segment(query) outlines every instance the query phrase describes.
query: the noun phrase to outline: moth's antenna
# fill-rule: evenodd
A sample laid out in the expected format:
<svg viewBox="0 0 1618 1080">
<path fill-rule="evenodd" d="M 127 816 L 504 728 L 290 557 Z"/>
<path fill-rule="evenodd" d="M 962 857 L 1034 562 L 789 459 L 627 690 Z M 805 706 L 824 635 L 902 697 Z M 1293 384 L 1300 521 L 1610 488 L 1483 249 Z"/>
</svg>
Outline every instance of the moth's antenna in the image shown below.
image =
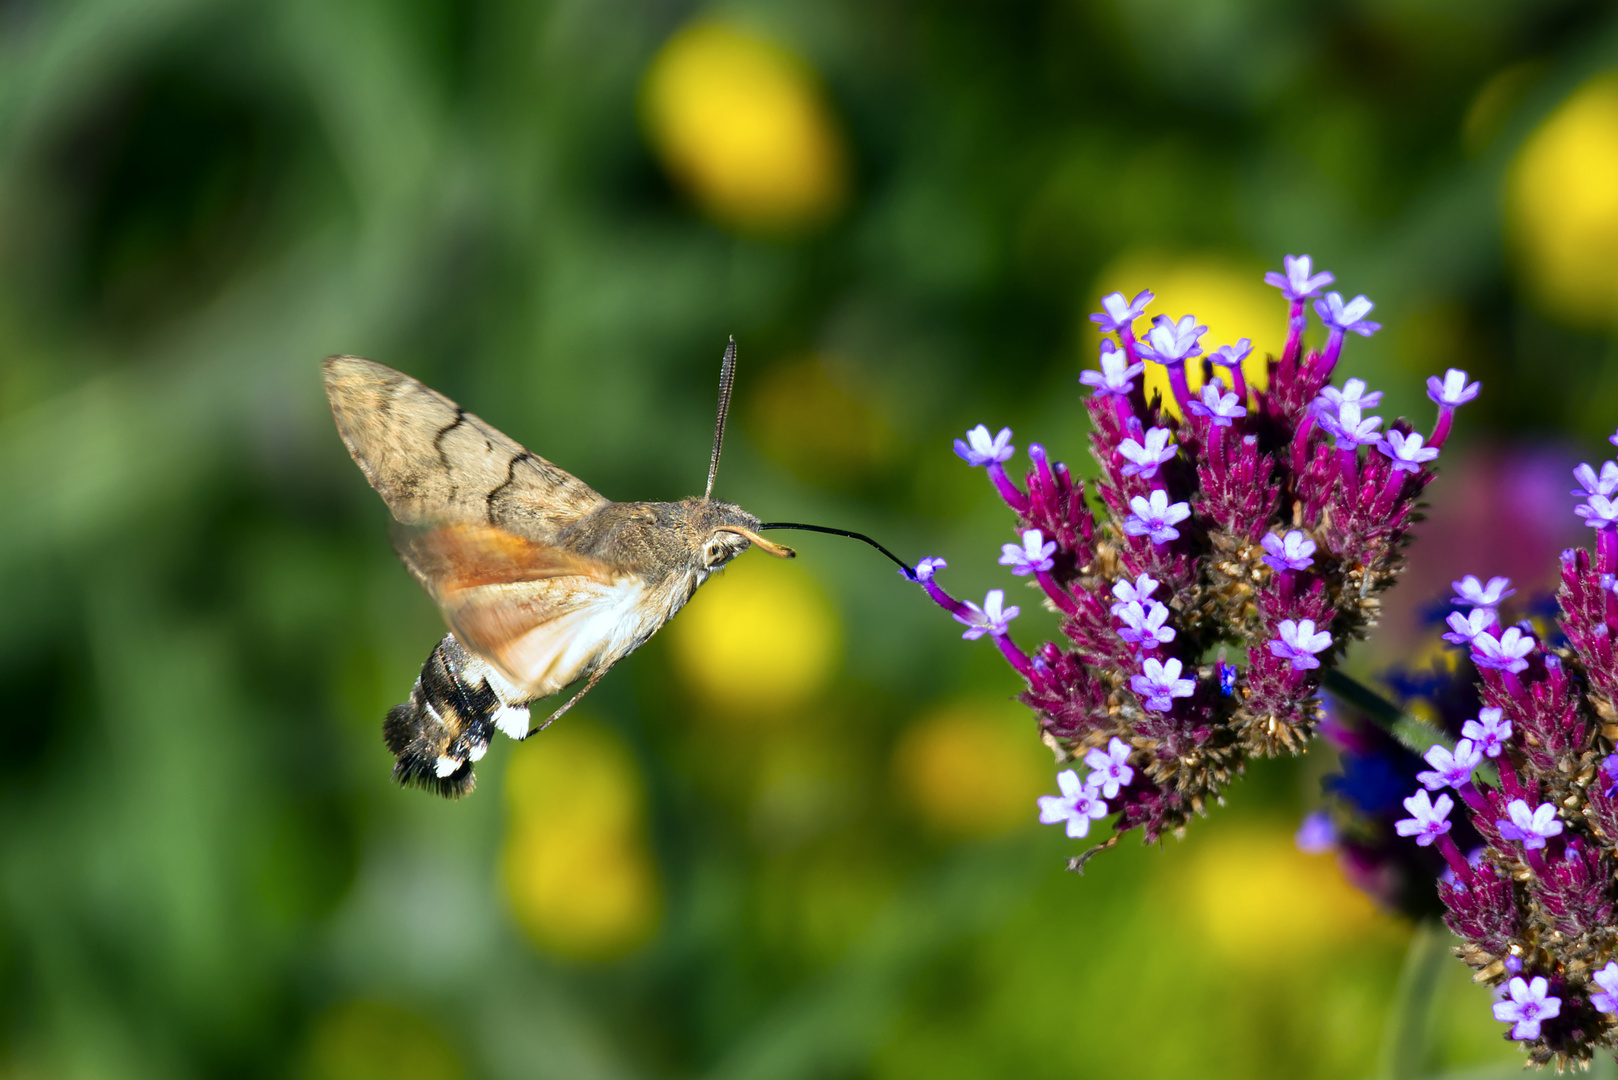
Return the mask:
<svg viewBox="0 0 1618 1080">
<path fill-rule="evenodd" d="M 733 385 L 736 359 L 736 343 L 732 335 L 723 356 L 719 390 L 717 417 L 710 466 L 704 499 L 710 498 L 715 483 Z"/>
<path fill-rule="evenodd" d="M 782 522 L 761 524 L 758 528 L 762 530 L 784 529 L 816 532 L 852 538 L 870 545 L 896 564 L 904 571 L 906 577 L 914 579 L 914 569 L 873 538 L 857 532 L 829 527 L 807 524 Z"/>
</svg>

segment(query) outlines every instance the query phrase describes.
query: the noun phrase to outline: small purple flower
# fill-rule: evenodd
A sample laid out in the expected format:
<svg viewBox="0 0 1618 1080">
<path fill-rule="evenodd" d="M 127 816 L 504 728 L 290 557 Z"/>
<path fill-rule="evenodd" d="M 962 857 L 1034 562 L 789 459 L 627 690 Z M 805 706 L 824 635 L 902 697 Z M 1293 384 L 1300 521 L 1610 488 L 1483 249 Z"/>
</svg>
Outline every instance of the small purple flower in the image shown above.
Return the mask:
<svg viewBox="0 0 1618 1080">
<path fill-rule="evenodd" d="M 1123 440 L 1118 447 L 1118 452 L 1130 462 L 1120 470 L 1124 476 L 1139 475 L 1148 480 L 1156 475 L 1159 466 L 1173 458 L 1178 451 L 1178 446 L 1171 442 L 1171 432 L 1166 428 L 1155 427 L 1145 431 L 1143 443 L 1131 438 Z"/>
<path fill-rule="evenodd" d="M 1427 385 L 1429 398 L 1442 407 L 1455 408 L 1476 398 L 1481 388 L 1481 382 L 1467 383 L 1467 374 L 1464 370 L 1449 368 L 1441 381 L 1436 375 L 1428 378 Z"/>
<path fill-rule="evenodd" d="M 1616 432 L 1607 438 L 1610 443 L 1618 447 L 1618 431 L 1614 431 Z"/>
<path fill-rule="evenodd" d="M 1578 516 L 1585 519 L 1585 523 L 1592 528 L 1608 528 L 1618 524 L 1618 504 L 1606 497 L 1599 495 L 1592 495 L 1586 504 L 1576 507 L 1574 512 Z"/>
<path fill-rule="evenodd" d="M 1367 384 L 1361 379 L 1351 376 L 1341 389 L 1329 384 L 1323 387 L 1314 401 L 1313 406 L 1317 412 L 1329 410 L 1335 412 L 1343 402 L 1353 402 L 1363 409 L 1376 406 L 1381 400 L 1383 395 L 1382 391 L 1366 391 Z"/>
<path fill-rule="evenodd" d="M 937 570 L 948 567 L 946 561 L 939 557 L 927 557 L 918 561 L 914 569 L 914 580 L 918 582 L 926 582 L 934 580 Z"/>
<path fill-rule="evenodd" d="M 1019 576 L 1050 570 L 1054 565 L 1053 556 L 1058 546 L 1055 541 L 1045 541 L 1040 529 L 1030 529 L 1022 532 L 1022 545 L 1009 543 L 1003 544 L 999 564 L 1010 567 L 1013 574 Z"/>
<path fill-rule="evenodd" d="M 1281 621 L 1277 628 L 1280 638 L 1267 643 L 1269 651 L 1279 658 L 1289 660 L 1295 670 L 1306 670 L 1320 667 L 1320 663 L 1315 655 L 1331 646 L 1332 634 L 1323 630 L 1316 632 L 1314 619 L 1295 620 L 1288 619 Z"/>
<path fill-rule="evenodd" d="M 1143 649 L 1174 640 L 1176 632 L 1173 628 L 1164 625 L 1171 614 L 1167 606 L 1157 601 L 1147 601 L 1145 607 L 1139 602 L 1132 602 L 1122 606 L 1122 610 L 1114 613 L 1126 625 L 1118 631 L 1119 637 L 1126 642 Z"/>
<path fill-rule="evenodd" d="M 1154 294 L 1148 290 L 1143 290 L 1131 301 L 1126 302 L 1125 298 L 1121 292 L 1115 292 L 1103 297 L 1101 302 L 1104 312 L 1089 315 L 1090 321 L 1097 323 L 1103 332 L 1114 332 L 1128 327 L 1139 317 L 1154 298 Z"/>
<path fill-rule="evenodd" d="M 1599 477 L 1590 464 L 1582 463 L 1572 471 L 1582 487 L 1570 491 L 1573 496 L 1584 498 L 1594 495 L 1610 498 L 1618 488 L 1618 463 L 1607 461 L 1602 463 Z"/>
<path fill-rule="evenodd" d="M 1279 537 L 1274 533 L 1266 533 L 1262 540 L 1264 552 L 1263 561 L 1277 572 L 1288 571 L 1303 571 L 1313 564 L 1313 555 L 1317 549 L 1316 543 L 1300 530 L 1294 529 Z"/>
<path fill-rule="evenodd" d="M 1091 821 L 1105 817 L 1109 811 L 1106 804 L 1093 789 L 1085 785 L 1073 769 L 1059 771 L 1056 777 L 1061 796 L 1040 796 L 1037 801 L 1040 808 L 1040 822 L 1047 824 L 1066 823 L 1066 833 L 1071 838 L 1081 838 L 1088 835 Z"/>
<path fill-rule="evenodd" d="M 1208 328 L 1197 324 L 1195 316 L 1186 314 L 1177 322 L 1165 316 L 1159 316 L 1148 331 L 1138 350 L 1142 356 L 1168 366 L 1177 365 L 1188 359 L 1203 355 L 1198 340 Z"/>
<path fill-rule="evenodd" d="M 1488 630 L 1495 620 L 1495 612 L 1488 608 L 1475 608 L 1468 613 L 1452 612 L 1447 616 L 1446 623 L 1452 629 L 1442 635 L 1444 640 L 1457 645 L 1470 645 L 1478 635 Z"/>
<path fill-rule="evenodd" d="M 1190 401 L 1190 411 L 1196 415 L 1210 417 L 1213 427 L 1227 427 L 1232 425 L 1234 419 L 1245 416 L 1248 410 L 1240 404 L 1240 398 L 1234 391 L 1226 392 L 1220 379 L 1211 380 L 1202 387 L 1199 399 Z"/>
<path fill-rule="evenodd" d="M 1013 456 L 1014 448 L 1011 444 L 1012 433 L 1010 428 L 1002 428 L 998 434 L 991 437 L 986 426 L 981 424 L 967 432 L 966 440 L 957 439 L 954 443 L 955 453 L 972 466 L 984 466 L 994 463 L 1003 463 Z"/>
<path fill-rule="evenodd" d="M 961 635 L 965 640 L 975 640 L 988 633 L 998 637 L 1007 633 L 1009 621 L 1019 614 L 1020 609 L 1016 606 L 1004 607 L 1004 591 L 999 589 L 988 590 L 982 609 L 970 602 L 963 602 L 966 612 L 953 615 L 955 619 L 969 628 Z"/>
<path fill-rule="evenodd" d="M 1511 673 L 1521 672 L 1528 667 L 1527 657 L 1535 648 L 1535 640 L 1516 626 L 1506 628 L 1499 638 L 1486 631 L 1478 634 L 1472 639 L 1472 660 L 1478 668 L 1492 668 Z"/>
<path fill-rule="evenodd" d="M 1397 430 L 1391 430 L 1376 445 L 1377 449 L 1391 460 L 1395 471 L 1419 472 L 1421 466 L 1435 459 L 1440 453 L 1439 447 L 1423 446 L 1424 438 L 1420 433 L 1413 432 L 1407 435 Z"/>
<path fill-rule="evenodd" d="M 1221 659 L 1216 665 L 1219 689 L 1221 695 L 1228 697 L 1233 695 L 1236 688 L 1238 674 L 1238 668 Z"/>
<path fill-rule="evenodd" d="M 1458 605 L 1494 609 L 1507 597 L 1515 594 L 1516 590 L 1509 587 L 1511 582 L 1507 577 L 1495 576 L 1490 578 L 1487 584 L 1483 584 L 1477 576 L 1468 574 L 1458 581 L 1452 582 L 1455 595 L 1452 602 Z"/>
<path fill-rule="evenodd" d="M 1604 794 L 1608 797 L 1612 797 L 1618 793 L 1618 754 L 1611 754 L 1604 759 L 1602 770 L 1608 781 Z"/>
<path fill-rule="evenodd" d="M 1131 688 L 1143 701 L 1144 706 L 1150 711 L 1167 712 L 1172 708 L 1172 698 L 1189 697 L 1195 692 L 1195 679 L 1181 678 L 1182 666 L 1180 659 L 1172 658 L 1162 662 L 1150 657 L 1142 662 L 1143 673 L 1131 676 Z"/>
<path fill-rule="evenodd" d="M 1562 833 L 1563 825 L 1557 817 L 1554 805 L 1546 801 L 1531 811 L 1524 799 L 1512 799 L 1506 807 L 1511 820 L 1497 819 L 1496 823 L 1503 839 L 1522 841 L 1524 849 L 1535 850 L 1544 848 L 1548 839 Z"/>
<path fill-rule="evenodd" d="M 1481 709 L 1477 718 L 1466 720 L 1462 727 L 1462 736 L 1471 740 L 1484 756 L 1491 758 L 1498 756 L 1512 733 L 1512 725 L 1500 708 L 1488 707 Z"/>
<path fill-rule="evenodd" d="M 1101 795 L 1108 799 L 1116 797 L 1121 787 L 1128 785 L 1133 779 L 1134 771 L 1128 764 L 1132 748 L 1116 736 L 1111 738 L 1106 749 L 1092 748 L 1085 754 L 1084 761 L 1091 771 L 1085 780 L 1087 786 L 1100 791 Z"/>
<path fill-rule="evenodd" d="M 1117 601 L 1111 606 L 1111 613 L 1115 616 L 1119 615 L 1120 609 L 1131 603 L 1145 604 L 1159 586 L 1159 582 L 1148 574 L 1142 573 L 1132 582 L 1124 578 L 1114 583 L 1111 591 Z"/>
<path fill-rule="evenodd" d="M 1154 544 L 1162 544 L 1177 538 L 1180 534 L 1175 524 L 1190 516 L 1189 503 L 1184 501 L 1170 503 L 1166 492 L 1162 490 L 1153 490 L 1149 497 L 1135 496 L 1131 498 L 1130 505 L 1133 512 L 1125 518 L 1123 525 L 1125 532 L 1133 536 L 1148 535 Z"/>
<path fill-rule="evenodd" d="M 1127 355 L 1110 340 L 1102 340 L 1100 355 L 1100 371 L 1084 370 L 1080 375 L 1081 383 L 1095 387 L 1094 396 L 1099 397 L 1110 395 L 1126 395 L 1134 389 L 1134 377 L 1144 372 L 1144 362 L 1129 364 Z"/>
<path fill-rule="evenodd" d="M 1446 817 L 1455 804 L 1448 794 L 1440 794 L 1436 800 L 1432 800 L 1427 790 L 1423 788 L 1403 800 L 1403 805 L 1412 816 L 1395 822 L 1395 830 L 1399 836 L 1415 836 L 1418 846 L 1429 846 L 1440 836 L 1450 831 L 1451 824 Z"/>
<path fill-rule="evenodd" d="M 1322 411 L 1317 414 L 1317 421 L 1322 429 L 1335 438 L 1336 449 L 1351 450 L 1360 445 L 1373 445 L 1381 440 L 1376 431 L 1382 421 L 1380 416 L 1363 417 L 1359 403 L 1345 400 L 1333 411 Z"/>
<path fill-rule="evenodd" d="M 1285 256 L 1283 262 L 1285 273 L 1270 271 L 1265 274 L 1265 283 L 1282 290 L 1284 296 L 1291 303 L 1317 296 L 1322 288 L 1334 282 L 1334 274 L 1325 271 L 1311 275 L 1312 265 L 1311 256 L 1305 254 L 1296 256 Z"/>
<path fill-rule="evenodd" d="M 1300 851 L 1310 855 L 1327 853 L 1335 848 L 1337 840 L 1337 830 L 1329 812 L 1323 810 L 1319 810 L 1306 815 L 1295 835 L 1295 844 Z"/>
<path fill-rule="evenodd" d="M 1365 319 L 1375 306 L 1367 297 L 1360 295 L 1345 303 L 1340 293 L 1333 291 L 1314 303 L 1315 312 L 1329 329 L 1341 333 L 1353 332 L 1368 337 L 1381 328 L 1379 324 Z"/>
<path fill-rule="evenodd" d="M 1438 744 L 1429 747 L 1423 758 L 1433 769 L 1417 773 L 1416 778 L 1428 790 L 1437 791 L 1446 786 L 1458 789 L 1470 781 L 1472 772 L 1483 760 L 1484 754 L 1472 741 L 1462 738 L 1453 752 Z"/>
<path fill-rule="evenodd" d="M 1534 976 L 1531 981 L 1526 981 L 1520 976 L 1512 976 L 1507 988 L 1508 998 L 1494 1003 L 1491 1009 L 1496 1020 L 1513 1024 L 1509 1037 L 1516 1040 L 1533 1040 L 1540 1036 L 1542 1022 L 1560 1015 L 1560 998 L 1549 994 L 1547 980 L 1542 976 Z"/>
<path fill-rule="evenodd" d="M 1604 1013 L 1618 1013 L 1618 961 L 1610 961 L 1601 969 L 1593 973 L 1591 979 L 1599 987 L 1601 992 L 1591 994 L 1590 999 L 1592 1006 Z"/>
<path fill-rule="evenodd" d="M 1240 369 L 1242 364 L 1252 351 L 1252 343 L 1250 338 L 1241 338 L 1233 345 L 1222 346 L 1212 352 L 1210 358 L 1213 363 L 1232 369 Z"/>
</svg>

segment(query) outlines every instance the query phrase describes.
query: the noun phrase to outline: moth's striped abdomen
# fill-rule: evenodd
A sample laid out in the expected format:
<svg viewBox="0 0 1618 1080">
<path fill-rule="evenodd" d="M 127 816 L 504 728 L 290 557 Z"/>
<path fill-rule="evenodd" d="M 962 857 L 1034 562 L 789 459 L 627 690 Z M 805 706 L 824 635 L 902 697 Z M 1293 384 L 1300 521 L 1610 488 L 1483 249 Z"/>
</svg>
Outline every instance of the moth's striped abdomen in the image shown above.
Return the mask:
<svg viewBox="0 0 1618 1080">
<path fill-rule="evenodd" d="M 484 756 L 495 729 L 519 739 L 528 734 L 529 714 L 522 696 L 484 662 L 466 651 L 453 635 L 446 635 L 431 653 L 413 687 L 408 701 L 391 709 L 383 723 L 384 741 L 397 759 L 392 775 L 399 784 L 419 786 L 453 799 L 470 793 L 475 787 L 473 764 Z"/>
</svg>

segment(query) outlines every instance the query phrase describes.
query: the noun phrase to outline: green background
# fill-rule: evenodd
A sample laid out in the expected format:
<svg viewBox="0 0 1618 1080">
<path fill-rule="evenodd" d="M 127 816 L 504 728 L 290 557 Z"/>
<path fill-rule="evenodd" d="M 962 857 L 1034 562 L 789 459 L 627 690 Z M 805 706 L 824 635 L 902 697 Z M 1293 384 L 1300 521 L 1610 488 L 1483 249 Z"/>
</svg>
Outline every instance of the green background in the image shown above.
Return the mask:
<svg viewBox="0 0 1618 1080">
<path fill-rule="evenodd" d="M 1456 362 L 1486 382 L 1446 459 L 1567 442 L 1597 454 L 1618 410 L 1613 334 L 1556 320 L 1528 301 L 1501 225 L 1505 171 L 1524 139 L 1576 86 L 1618 59 L 1613 5 L 1542 0 L 1089 0 L 737 4 L 712 10 L 650 0 L 0 2 L 0 974 L 0 1077 L 1330 1077 L 1373 1076 L 1410 929 L 1356 907 L 1327 860 L 1302 861 L 1288 839 L 1330 761 L 1260 763 L 1209 821 L 1159 851 L 1127 842 L 1080 877 L 1061 870 L 1078 845 L 1033 823 L 951 832 L 906 799 L 902 733 L 951 702 L 1002 701 L 1018 686 L 986 643 L 972 644 L 870 550 L 800 534 L 798 566 L 833 616 L 836 668 L 786 719 L 718 722 L 662 635 L 609 676 L 575 720 L 627 752 L 645 858 L 657 877 L 655 926 L 614 956 L 571 956 L 524 933 L 499 869 L 512 824 L 504 767 L 546 743 L 495 744 L 472 797 L 454 805 L 391 785 L 378 721 L 406 692 L 442 625 L 388 552 L 384 513 L 337 442 L 318 383 L 322 355 L 359 353 L 415 374 L 613 498 L 678 498 L 701 488 L 718 358 L 729 333 L 741 343 L 739 389 L 719 492 L 764 517 L 865 528 L 908 557 L 942 554 L 962 596 L 1009 583 L 993 559 L 1011 524 L 982 477 L 950 454 L 949 439 L 982 421 L 1086 462 L 1079 372 L 1104 269 L 1130 251 L 1214 256 L 1261 269 L 1301 250 L 1377 301 L 1383 334 L 1350 344 L 1344 368 L 1389 391 L 1385 411 L 1429 420 L 1420 380 Z M 782 231 L 727 224 L 670 177 L 640 120 L 642 78 L 665 40 L 700 16 L 776 40 L 813 70 L 848 159 L 848 197 L 822 225 Z M 1517 1059 L 1463 967 L 1442 970 L 1428 1069 L 1480 1068 Z M 775 424 L 804 357 L 835 357 L 831 405 Z M 796 811 L 771 817 L 761 776 L 799 763 Z M 1041 755 L 1027 716 L 991 703 L 986 711 Z M 1029 598 L 1015 634 L 1028 645 L 1051 624 Z M 1426 596 L 1445 587 L 1437 571 L 1405 587 Z"/>
</svg>

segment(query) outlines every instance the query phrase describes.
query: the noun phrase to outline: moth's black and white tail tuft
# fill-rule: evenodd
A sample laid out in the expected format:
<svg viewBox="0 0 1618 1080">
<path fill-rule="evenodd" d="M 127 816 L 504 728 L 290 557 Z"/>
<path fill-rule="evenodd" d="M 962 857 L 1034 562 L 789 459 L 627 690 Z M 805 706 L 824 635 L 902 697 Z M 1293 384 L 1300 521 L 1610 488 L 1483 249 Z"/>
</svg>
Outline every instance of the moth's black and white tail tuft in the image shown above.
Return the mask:
<svg viewBox="0 0 1618 1080">
<path fill-rule="evenodd" d="M 448 798 L 460 798 L 475 788 L 474 763 L 482 758 L 496 729 L 520 738 L 528 731 L 527 706 L 511 700 L 516 694 L 479 659 L 466 651 L 452 635 L 446 635 L 429 656 L 406 702 L 391 709 L 383 723 L 384 742 L 397 759 L 392 775 L 401 785 L 421 787 Z"/>
</svg>

